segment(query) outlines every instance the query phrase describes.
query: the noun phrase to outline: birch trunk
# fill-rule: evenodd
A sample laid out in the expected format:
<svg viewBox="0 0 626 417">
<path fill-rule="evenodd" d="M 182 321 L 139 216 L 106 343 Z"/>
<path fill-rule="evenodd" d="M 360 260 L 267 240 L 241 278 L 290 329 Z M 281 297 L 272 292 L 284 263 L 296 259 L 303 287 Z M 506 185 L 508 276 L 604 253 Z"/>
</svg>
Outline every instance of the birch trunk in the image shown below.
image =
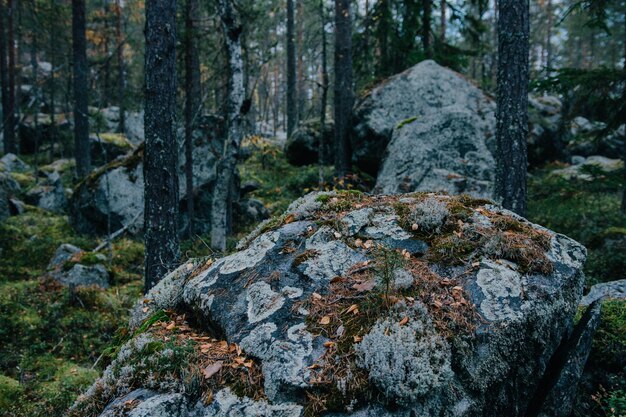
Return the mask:
<svg viewBox="0 0 626 417">
<path fill-rule="evenodd" d="M 229 206 L 232 197 L 231 193 L 234 174 L 239 154 L 239 149 L 243 136 L 243 108 L 245 99 L 244 76 L 241 40 L 242 27 L 233 4 L 232 0 L 218 0 L 218 11 L 222 26 L 227 54 L 229 76 L 228 81 L 227 112 L 227 135 L 222 156 L 218 164 L 218 174 L 213 193 L 211 216 L 211 244 L 214 249 L 222 251 L 226 250 L 226 237 L 228 232 L 229 218 Z"/>
</svg>

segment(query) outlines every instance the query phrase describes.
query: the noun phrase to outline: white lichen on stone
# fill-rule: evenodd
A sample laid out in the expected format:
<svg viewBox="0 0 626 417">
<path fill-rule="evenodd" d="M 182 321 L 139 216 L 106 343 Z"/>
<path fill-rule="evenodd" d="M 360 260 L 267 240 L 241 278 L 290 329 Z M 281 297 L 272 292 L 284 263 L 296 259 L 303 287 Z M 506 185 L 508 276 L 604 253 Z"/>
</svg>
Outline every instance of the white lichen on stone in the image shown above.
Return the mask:
<svg viewBox="0 0 626 417">
<path fill-rule="evenodd" d="M 434 197 L 429 197 L 417 204 L 408 217 L 411 224 L 415 224 L 422 230 L 429 232 L 439 232 L 446 219 L 450 214 L 446 203 Z"/>
<path fill-rule="evenodd" d="M 548 253 L 548 258 L 552 261 L 559 261 L 572 268 L 579 269 L 583 266 L 586 260 L 587 254 L 586 248 L 568 237 L 560 234 L 555 234 L 551 241 L 551 249 Z"/>
<path fill-rule="evenodd" d="M 358 233 L 365 227 L 370 224 L 370 218 L 373 213 L 373 208 L 364 208 L 357 210 L 353 211 L 344 216 L 341 220 L 341 222 L 347 235 L 352 236 Z"/>
<path fill-rule="evenodd" d="M 398 223 L 398 217 L 392 213 L 375 213 L 371 218 L 370 225 L 364 228 L 363 235 L 365 237 L 373 239 L 381 239 L 390 238 L 396 240 L 403 240 L 410 239 L 411 235 L 404 230 Z"/>
<path fill-rule="evenodd" d="M 427 395 L 431 394 L 444 385 L 453 375 L 450 366 L 450 348 L 444 339 L 436 333 L 423 307 L 405 307 L 399 306 L 389 318 L 379 320 L 361 342 L 355 345 L 358 365 L 367 370 L 371 381 L 388 397 L 404 405 L 412 403 Z M 403 325 L 399 323 L 404 316 L 409 317 L 409 321 Z"/>
<path fill-rule="evenodd" d="M 220 270 L 220 274 L 229 274 L 242 271 L 253 267 L 263 260 L 268 251 L 272 249 L 275 245 L 280 236 L 280 234 L 276 232 L 266 233 L 260 236 L 253 241 L 248 248 L 244 250 L 223 258 Z"/>
<path fill-rule="evenodd" d="M 511 268 L 504 262 L 498 263 L 488 260 L 484 260 L 481 264 L 481 268 L 477 274 L 476 283 L 482 291 L 484 298 L 480 305 L 480 310 L 485 318 L 492 321 L 503 320 L 514 320 L 520 317 L 523 313 L 519 307 L 513 307 L 510 301 L 520 298 L 522 293 L 522 278 L 521 274 Z"/>
<path fill-rule="evenodd" d="M 256 282 L 248 288 L 246 297 L 248 321 L 251 323 L 255 323 L 263 320 L 269 317 L 277 311 L 283 306 L 285 299 L 280 293 L 274 292 L 269 284 L 265 282 Z"/>
<path fill-rule="evenodd" d="M 227 388 L 216 392 L 213 403 L 207 407 L 198 406 L 200 412 L 193 415 L 205 417 L 228 417 L 243 416 L 274 417 L 298 417 L 302 415 L 303 409 L 300 405 L 293 403 L 271 404 L 264 400 L 256 401 L 246 397 L 239 397 Z"/>
<path fill-rule="evenodd" d="M 290 299 L 293 299 L 301 297 L 304 291 L 300 288 L 288 286 L 286 286 L 281 289 L 281 293 Z"/>
<path fill-rule="evenodd" d="M 302 263 L 305 274 L 314 280 L 329 280 L 337 276 L 342 276 L 356 263 L 365 261 L 365 257 L 356 251 L 340 241 L 332 241 L 315 247 L 315 250 L 319 251 L 318 255 Z"/>
</svg>

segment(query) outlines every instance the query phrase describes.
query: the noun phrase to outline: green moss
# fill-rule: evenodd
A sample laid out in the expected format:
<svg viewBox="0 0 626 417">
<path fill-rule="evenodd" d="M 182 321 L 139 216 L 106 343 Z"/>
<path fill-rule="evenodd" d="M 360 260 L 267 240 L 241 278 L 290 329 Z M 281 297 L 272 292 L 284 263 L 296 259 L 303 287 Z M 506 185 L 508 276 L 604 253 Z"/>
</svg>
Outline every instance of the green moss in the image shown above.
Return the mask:
<svg viewBox="0 0 626 417">
<path fill-rule="evenodd" d="M 39 208 L 28 206 L 26 212 L 18 216 L 10 217 L 0 224 L 0 280 L 11 279 L 23 279 L 27 277 L 38 277 L 43 273 L 56 248 L 63 243 L 70 243 L 85 248 L 93 247 L 94 242 L 86 238 L 77 236 L 70 226 L 67 217 L 54 214 Z"/>
<path fill-rule="evenodd" d="M 130 149 L 131 145 L 128 141 L 125 135 L 120 133 L 101 133 L 97 136 L 106 143 L 109 143 L 122 148 L 126 148 Z"/>
<path fill-rule="evenodd" d="M 0 374 L 0 410 L 7 410 L 14 406 L 19 399 L 23 393 L 23 387 L 21 387 L 18 381 Z"/>
<path fill-rule="evenodd" d="M 412 117 L 402 121 L 397 125 L 396 129 L 399 130 L 403 127 L 407 125 L 412 123 L 418 119 L 418 117 Z"/>
<path fill-rule="evenodd" d="M 616 241 L 626 227 L 626 217 L 620 209 L 623 178 L 621 172 L 611 173 L 592 173 L 592 181 L 566 180 L 557 176 L 550 175 L 551 171 L 559 166 L 550 166 L 534 172 L 529 181 L 528 219 L 576 240 L 588 247 L 588 260 L 585 266 L 585 273 L 588 286 L 601 282 L 611 281 L 623 278 L 623 272 L 626 268 L 626 240 L 622 239 L 622 244 Z M 604 242 L 612 239 L 616 240 L 608 246 L 604 247 Z"/>
<path fill-rule="evenodd" d="M 32 173 L 27 173 L 11 172 L 11 177 L 20 185 L 22 189 L 27 189 L 31 187 L 36 183 L 36 179 Z"/>
</svg>

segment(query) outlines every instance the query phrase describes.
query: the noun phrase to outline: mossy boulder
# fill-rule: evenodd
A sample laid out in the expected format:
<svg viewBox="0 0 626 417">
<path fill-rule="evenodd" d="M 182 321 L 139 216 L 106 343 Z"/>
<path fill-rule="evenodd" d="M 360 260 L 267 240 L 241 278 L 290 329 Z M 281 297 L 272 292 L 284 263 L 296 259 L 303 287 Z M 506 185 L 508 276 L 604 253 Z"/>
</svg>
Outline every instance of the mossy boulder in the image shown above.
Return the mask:
<svg viewBox="0 0 626 417">
<path fill-rule="evenodd" d="M 130 325 L 114 363 L 73 408 L 73 416 L 108 416 L 104 408 L 141 393 L 130 416 L 158 416 L 166 408 L 172 416 L 225 416 L 237 410 L 255 410 L 257 416 L 335 415 L 374 416 L 438 415 L 443 416 L 523 416 L 542 388 L 542 377 L 572 325 L 583 290 L 585 250 L 579 243 L 536 225 L 485 200 L 423 193 L 372 196 L 356 192 L 312 193 L 293 203 L 284 214 L 266 222 L 239 244 L 238 251 L 221 259 L 192 259 L 167 276 L 137 304 L 131 316 Z M 237 360 L 213 350 L 220 346 L 241 357 Z M 159 392 L 144 396 L 146 389 Z M 209 360 L 203 352 L 214 352 Z M 201 377 L 193 377 L 199 367 Z"/>
</svg>

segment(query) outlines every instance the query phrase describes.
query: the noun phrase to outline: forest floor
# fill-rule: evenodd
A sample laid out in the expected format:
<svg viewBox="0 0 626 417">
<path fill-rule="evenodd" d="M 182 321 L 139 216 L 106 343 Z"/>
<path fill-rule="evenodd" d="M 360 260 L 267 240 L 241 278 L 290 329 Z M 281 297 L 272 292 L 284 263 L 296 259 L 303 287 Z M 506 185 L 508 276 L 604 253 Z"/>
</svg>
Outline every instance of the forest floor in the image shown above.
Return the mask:
<svg viewBox="0 0 626 417">
<path fill-rule="evenodd" d="M 86 250 L 94 249 L 99 242 L 91 238 L 75 235 L 66 217 L 29 206 L 25 213 L 8 219 L 0 225 L 0 373 L 0 417 L 62 416 L 79 393 L 88 387 L 111 360 L 106 348 L 113 344 L 116 333 L 127 324 L 129 309 L 140 295 L 142 286 L 143 243 L 130 239 L 118 239 L 111 247 L 107 267 L 113 278 L 110 289 L 82 288 L 71 294 L 67 289 L 44 277 L 47 264 L 57 247 L 63 243 L 72 243 Z M 552 165 L 533 172 L 530 180 L 529 219 L 578 240 L 589 248 L 589 259 L 586 267 L 587 285 L 621 278 L 626 268 L 626 248 L 620 247 L 626 239 L 626 217 L 619 212 L 621 197 L 618 178 L 592 172 L 594 181 L 565 180 L 550 173 L 560 166 Z M 626 306 L 624 302 L 607 302 L 588 366 L 605 375 L 602 386 L 594 385 L 581 387 L 581 408 L 576 415 L 611 416 L 611 407 L 626 409 L 626 384 L 623 371 L 614 368 L 623 362 L 626 349 Z M 262 187 L 251 194 L 265 203 L 273 215 L 279 214 L 296 198 L 316 188 L 319 180 L 318 166 L 294 167 L 288 164 L 281 150 L 273 146 L 257 144 L 255 151 L 240 167 L 242 181 L 257 181 Z M 181 242 L 182 258 L 208 255 L 209 251 L 202 238 Z M 230 241 L 231 248 L 248 230 L 240 230 Z M 615 236 L 617 246 L 606 248 L 606 236 Z M 325 167 L 323 176 L 330 179 L 331 170 Z M 30 178 L 20 178 L 26 184 Z"/>
</svg>

